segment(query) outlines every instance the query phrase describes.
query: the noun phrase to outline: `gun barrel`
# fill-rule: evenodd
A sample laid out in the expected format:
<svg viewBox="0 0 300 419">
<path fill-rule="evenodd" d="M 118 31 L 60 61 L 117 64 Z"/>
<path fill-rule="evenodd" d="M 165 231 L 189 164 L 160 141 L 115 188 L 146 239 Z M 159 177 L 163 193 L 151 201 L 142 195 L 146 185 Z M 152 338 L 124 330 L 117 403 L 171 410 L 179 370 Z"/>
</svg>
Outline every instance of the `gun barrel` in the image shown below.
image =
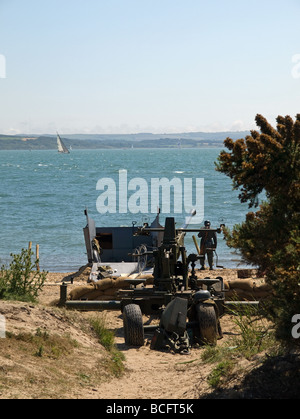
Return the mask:
<svg viewBox="0 0 300 419">
<path fill-rule="evenodd" d="M 176 232 L 194 232 L 207 231 L 207 229 L 203 228 L 197 228 L 193 229 L 189 228 L 180 228 L 176 229 Z M 141 231 L 152 232 L 164 232 L 165 230 L 165 228 L 163 227 L 161 228 L 146 228 Z M 210 227 L 209 231 L 219 233 L 220 231 L 220 229 L 219 228 L 215 229 L 211 229 Z"/>
<path fill-rule="evenodd" d="M 190 214 L 188 219 L 184 225 L 183 224 L 183 228 L 187 228 L 190 223 L 193 216 L 196 215 L 196 209 L 192 209 L 190 212 Z"/>
</svg>

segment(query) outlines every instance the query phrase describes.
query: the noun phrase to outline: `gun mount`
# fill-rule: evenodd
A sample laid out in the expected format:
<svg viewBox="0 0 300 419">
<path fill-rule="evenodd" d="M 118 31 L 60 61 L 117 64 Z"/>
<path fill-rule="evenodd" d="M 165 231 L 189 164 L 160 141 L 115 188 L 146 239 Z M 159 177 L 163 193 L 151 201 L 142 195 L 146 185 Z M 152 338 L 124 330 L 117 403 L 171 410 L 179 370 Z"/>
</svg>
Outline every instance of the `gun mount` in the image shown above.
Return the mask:
<svg viewBox="0 0 300 419">
<path fill-rule="evenodd" d="M 145 255 L 152 255 L 154 261 L 153 278 L 153 286 L 146 286 L 146 280 L 140 279 L 127 279 L 131 288 L 118 290 L 118 301 L 66 301 L 65 305 L 71 308 L 84 309 L 113 309 L 121 309 L 123 316 L 123 321 L 125 341 L 128 345 L 139 346 L 144 345 L 144 334 L 148 327 L 143 324 L 143 315 L 157 315 L 161 320 L 160 325 L 154 327 L 154 334 L 151 348 L 158 349 L 167 342 L 176 351 L 186 350 L 189 344 L 189 335 L 186 328 L 190 328 L 194 341 L 215 344 L 218 337 L 222 336 L 219 320 L 224 311 L 224 303 L 225 297 L 222 277 L 213 278 L 197 279 L 195 265 L 202 255 L 196 254 L 187 255 L 184 240 L 186 233 L 202 231 L 198 228 L 190 229 L 187 222 L 182 228 L 176 228 L 174 217 L 168 217 L 165 222 L 165 227 L 149 227 L 147 223 L 142 227 L 136 229 L 134 236 L 148 235 L 154 232 L 163 232 L 163 238 L 161 243 L 155 250 L 131 253 L 132 257 L 145 259 Z M 212 231 L 221 233 L 223 226 Z M 191 217 L 196 213 L 192 211 Z"/>
<path fill-rule="evenodd" d="M 221 333 L 219 318 L 224 311 L 223 303 L 225 299 L 222 278 L 218 277 L 214 279 L 207 278 L 203 280 L 197 278 L 195 271 L 195 265 L 202 255 L 193 254 L 187 255 L 186 249 L 184 245 L 184 237 L 187 232 L 199 232 L 199 229 L 189 229 L 185 226 L 176 230 L 174 217 L 166 218 L 164 229 L 152 229 L 145 226 L 139 229 L 136 234 L 147 234 L 151 231 L 163 231 L 164 235 L 162 243 L 156 250 L 150 252 L 154 259 L 153 282 L 153 287 L 149 288 L 143 286 L 139 289 L 132 281 L 132 290 L 119 290 L 119 296 L 121 300 L 121 309 L 123 313 L 125 340 L 128 345 L 139 346 L 144 343 L 144 330 L 142 315 L 158 315 L 161 319 L 160 327 L 155 332 L 152 348 L 158 348 L 166 338 L 173 348 L 177 348 L 179 338 L 181 350 L 184 346 L 182 342 L 188 342 L 186 327 L 192 327 L 198 340 L 214 344 Z M 166 327 L 170 322 L 166 322 L 164 313 L 171 311 L 169 307 L 171 303 L 172 309 L 172 327 L 169 332 Z M 185 305 L 189 321 L 183 331 L 182 327 L 184 315 L 181 308 Z M 220 233 L 222 228 L 213 230 Z M 174 325 L 179 321 L 177 329 Z M 136 257 L 143 256 L 136 253 Z M 189 268 L 190 263 L 192 267 L 191 272 Z M 173 339 L 176 334 L 177 338 Z"/>
</svg>

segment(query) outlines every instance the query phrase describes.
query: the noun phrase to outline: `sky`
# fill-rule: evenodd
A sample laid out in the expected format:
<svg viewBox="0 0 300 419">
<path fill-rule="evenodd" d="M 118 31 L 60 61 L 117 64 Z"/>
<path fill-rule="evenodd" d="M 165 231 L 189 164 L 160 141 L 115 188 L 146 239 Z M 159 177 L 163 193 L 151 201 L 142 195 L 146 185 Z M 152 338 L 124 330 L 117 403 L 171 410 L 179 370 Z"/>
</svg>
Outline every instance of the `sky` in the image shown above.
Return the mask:
<svg viewBox="0 0 300 419">
<path fill-rule="evenodd" d="M 237 131 L 255 128 L 255 117 L 259 112 L 275 125 L 277 115 L 295 115 L 300 112 L 300 0 L 45 0 L 0 0 L 0 134 L 52 134 L 58 131 L 62 134 L 82 133 L 91 134 L 102 134 L 150 132 L 156 133 Z"/>
</svg>

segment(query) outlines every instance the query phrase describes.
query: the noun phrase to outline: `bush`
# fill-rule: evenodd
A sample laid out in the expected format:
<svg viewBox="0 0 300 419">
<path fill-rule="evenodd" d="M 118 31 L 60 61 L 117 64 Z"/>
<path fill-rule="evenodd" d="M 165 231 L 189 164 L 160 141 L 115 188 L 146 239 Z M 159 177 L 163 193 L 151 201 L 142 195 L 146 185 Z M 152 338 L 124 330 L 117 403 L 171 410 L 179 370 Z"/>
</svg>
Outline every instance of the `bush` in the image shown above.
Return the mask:
<svg viewBox="0 0 300 419">
<path fill-rule="evenodd" d="M 265 200 L 256 212 L 249 212 L 242 224 L 234 226 L 232 232 L 226 230 L 226 239 L 229 246 L 240 250 L 244 260 L 248 263 L 258 267 L 265 276 L 267 281 L 273 288 L 273 300 L 268 312 L 276 323 L 278 335 L 286 340 L 291 340 L 292 316 L 299 313 L 300 307 L 300 290 L 299 286 L 300 272 L 300 156 L 300 113 L 294 122 L 290 116 L 283 117 L 278 115 L 276 129 L 272 127 L 262 115 L 256 115 L 256 121 L 261 131 L 251 131 L 251 135 L 237 141 L 227 138 L 224 143 L 229 152 L 222 151 L 218 157 L 217 170 L 229 176 L 233 182 L 233 188 L 240 191 L 239 197 L 241 202 L 248 202 L 250 207 L 258 207 L 258 198 L 262 191 L 265 195 Z"/>
<path fill-rule="evenodd" d="M 12 260 L 8 269 L 3 265 L 0 271 L 0 298 L 5 299 L 34 302 L 42 289 L 48 272 L 40 272 L 37 268 L 39 260 L 37 259 L 32 263 L 33 252 L 30 250 L 22 249 L 21 254 L 11 254 Z"/>
</svg>

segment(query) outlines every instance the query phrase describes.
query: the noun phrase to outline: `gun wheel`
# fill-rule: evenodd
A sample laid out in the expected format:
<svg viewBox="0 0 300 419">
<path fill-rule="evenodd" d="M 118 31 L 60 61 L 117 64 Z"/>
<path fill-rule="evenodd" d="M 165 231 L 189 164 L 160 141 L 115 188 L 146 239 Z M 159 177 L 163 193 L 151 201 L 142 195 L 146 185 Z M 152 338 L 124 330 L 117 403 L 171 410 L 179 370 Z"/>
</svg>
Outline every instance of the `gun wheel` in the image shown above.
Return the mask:
<svg viewBox="0 0 300 419">
<path fill-rule="evenodd" d="M 217 318 L 215 310 L 212 305 L 204 304 L 199 303 L 196 307 L 197 316 L 198 318 L 200 335 L 202 343 L 213 346 L 215 346 L 217 342 L 218 334 L 218 329 Z"/>
<path fill-rule="evenodd" d="M 140 307 L 135 304 L 129 304 L 124 307 L 123 314 L 123 323 L 124 329 L 125 343 L 130 346 L 144 346 L 144 333 L 142 313 Z"/>
<path fill-rule="evenodd" d="M 144 244 L 143 244 L 133 250 L 133 260 L 135 261 L 137 260 L 138 262 L 137 269 L 139 273 L 144 272 L 142 271 L 146 268 L 148 260 L 147 251 L 147 246 Z"/>
</svg>

